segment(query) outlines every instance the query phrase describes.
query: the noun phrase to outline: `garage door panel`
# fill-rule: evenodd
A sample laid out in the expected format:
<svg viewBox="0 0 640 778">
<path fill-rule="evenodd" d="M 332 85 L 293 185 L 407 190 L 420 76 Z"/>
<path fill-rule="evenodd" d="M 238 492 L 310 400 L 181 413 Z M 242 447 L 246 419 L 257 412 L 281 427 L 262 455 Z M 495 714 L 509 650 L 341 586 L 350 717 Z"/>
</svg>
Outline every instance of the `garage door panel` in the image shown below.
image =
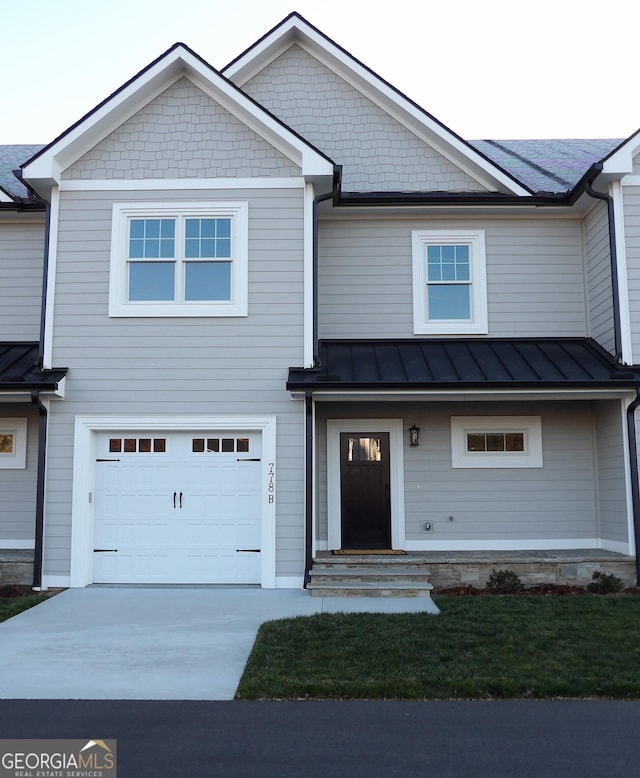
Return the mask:
<svg viewBox="0 0 640 778">
<path fill-rule="evenodd" d="M 117 553 L 94 553 L 94 582 L 177 583 L 256 583 L 260 581 L 260 553 L 237 552 L 241 548 L 259 549 L 261 539 L 260 462 L 241 461 L 237 451 L 194 451 L 193 435 L 186 433 L 168 433 L 161 438 L 166 444 L 164 451 L 154 453 L 146 440 L 143 451 L 135 433 L 103 436 L 102 447 L 127 446 L 135 450 L 118 452 L 118 461 L 97 462 L 94 548 L 117 549 Z M 212 448 L 251 447 L 251 453 L 259 452 L 259 436 L 207 433 L 201 439 Z"/>
</svg>

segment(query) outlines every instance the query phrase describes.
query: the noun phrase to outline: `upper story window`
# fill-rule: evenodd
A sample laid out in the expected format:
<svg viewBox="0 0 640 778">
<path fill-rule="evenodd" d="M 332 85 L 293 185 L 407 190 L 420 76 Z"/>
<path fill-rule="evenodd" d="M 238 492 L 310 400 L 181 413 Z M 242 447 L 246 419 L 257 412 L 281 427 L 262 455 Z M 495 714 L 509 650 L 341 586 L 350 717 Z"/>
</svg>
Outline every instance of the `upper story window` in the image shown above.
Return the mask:
<svg viewBox="0 0 640 778">
<path fill-rule="evenodd" d="M 412 235 L 414 333 L 419 334 L 486 334 L 488 330 L 486 278 L 486 263 L 484 231 L 454 230 L 450 231 L 414 230 Z"/>
<path fill-rule="evenodd" d="M 199 203 L 118 203 L 114 204 L 111 261 L 110 316 L 247 316 L 248 241 L 247 202 L 204 202 Z"/>
</svg>

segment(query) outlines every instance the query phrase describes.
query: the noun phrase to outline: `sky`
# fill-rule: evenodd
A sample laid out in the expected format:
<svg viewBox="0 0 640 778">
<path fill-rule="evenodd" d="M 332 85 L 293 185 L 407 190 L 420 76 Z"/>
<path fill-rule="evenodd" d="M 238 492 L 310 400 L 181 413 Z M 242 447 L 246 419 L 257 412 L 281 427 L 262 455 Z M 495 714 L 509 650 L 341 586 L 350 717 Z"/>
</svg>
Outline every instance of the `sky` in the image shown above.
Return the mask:
<svg viewBox="0 0 640 778">
<path fill-rule="evenodd" d="M 0 144 L 48 143 L 174 43 L 184 42 L 219 70 L 294 10 L 465 139 L 565 138 L 625 138 L 640 127 L 637 36 L 640 29 L 640 3 L 636 0 L 401 0 L 383 3 L 371 0 L 83 0 L 0 0 L 2 39 L 0 87 Z"/>
</svg>

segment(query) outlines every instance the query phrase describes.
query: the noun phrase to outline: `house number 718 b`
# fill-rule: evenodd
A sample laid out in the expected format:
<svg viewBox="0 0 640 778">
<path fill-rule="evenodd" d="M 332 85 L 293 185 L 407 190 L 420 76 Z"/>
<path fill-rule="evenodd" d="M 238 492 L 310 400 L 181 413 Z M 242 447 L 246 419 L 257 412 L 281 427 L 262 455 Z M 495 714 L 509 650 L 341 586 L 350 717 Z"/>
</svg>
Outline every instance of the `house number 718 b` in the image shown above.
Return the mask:
<svg viewBox="0 0 640 778">
<path fill-rule="evenodd" d="M 275 495 L 275 463 L 268 463 L 268 500 L 269 504 L 274 503 Z"/>
</svg>

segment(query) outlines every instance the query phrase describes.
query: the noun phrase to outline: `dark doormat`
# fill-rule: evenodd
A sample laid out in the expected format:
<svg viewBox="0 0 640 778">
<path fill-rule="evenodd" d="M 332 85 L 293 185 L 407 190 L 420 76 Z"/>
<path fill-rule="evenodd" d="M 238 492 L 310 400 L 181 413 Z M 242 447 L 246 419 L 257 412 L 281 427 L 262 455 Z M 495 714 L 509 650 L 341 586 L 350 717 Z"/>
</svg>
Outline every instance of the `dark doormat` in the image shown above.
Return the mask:
<svg viewBox="0 0 640 778">
<path fill-rule="evenodd" d="M 331 551 L 333 555 L 380 555 L 384 556 L 391 555 L 406 555 L 406 552 L 402 550 L 382 549 L 340 549 Z"/>
</svg>

